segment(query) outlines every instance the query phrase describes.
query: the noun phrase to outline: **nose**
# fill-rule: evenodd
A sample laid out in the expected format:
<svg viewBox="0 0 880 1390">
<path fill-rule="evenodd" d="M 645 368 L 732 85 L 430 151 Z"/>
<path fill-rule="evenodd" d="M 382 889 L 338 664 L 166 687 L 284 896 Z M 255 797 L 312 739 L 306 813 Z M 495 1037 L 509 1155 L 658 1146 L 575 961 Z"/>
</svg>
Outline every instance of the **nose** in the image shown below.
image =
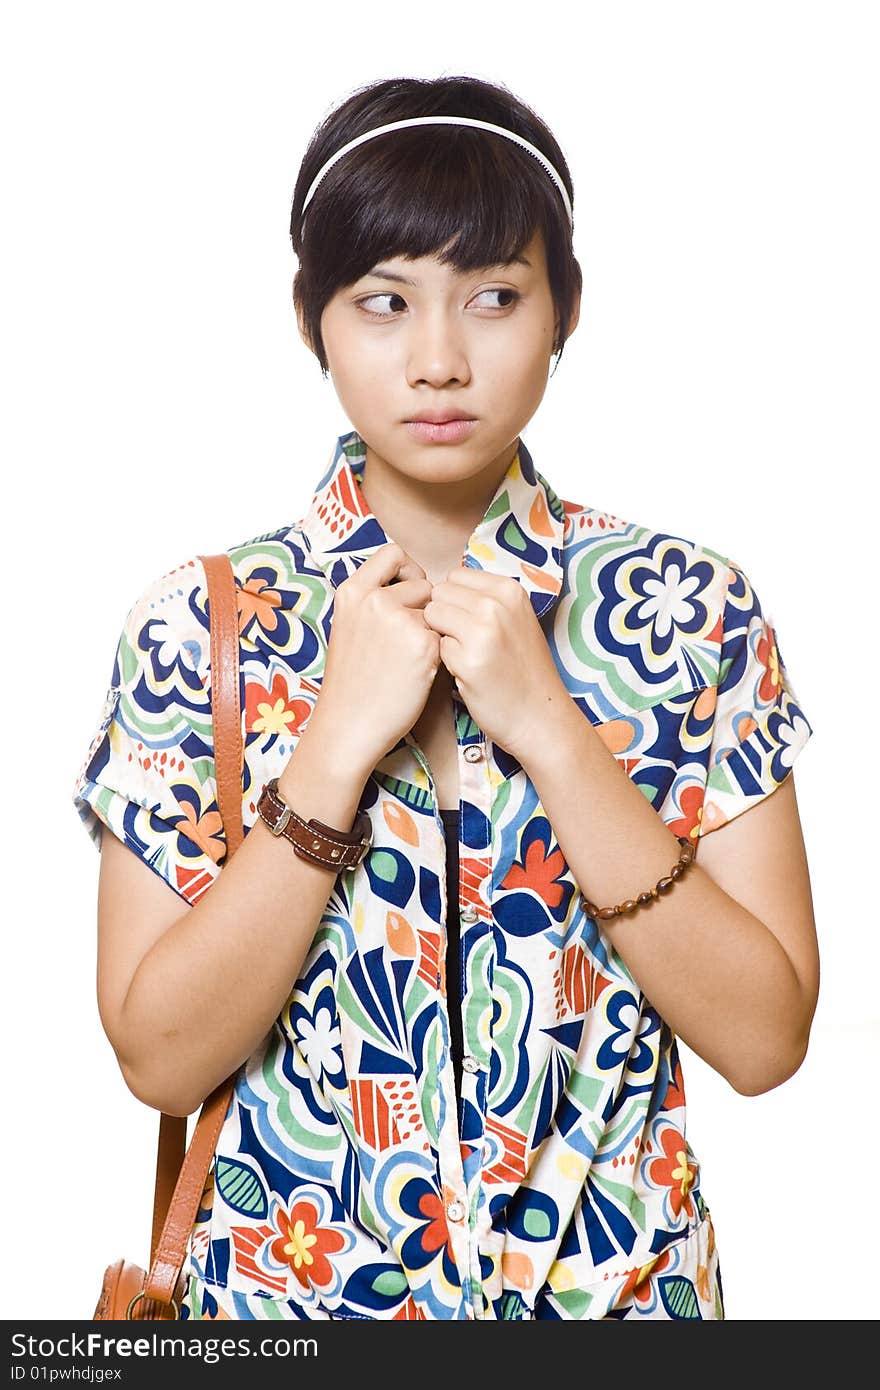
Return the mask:
<svg viewBox="0 0 880 1390">
<path fill-rule="evenodd" d="M 452 316 L 438 306 L 433 312 L 426 312 L 411 322 L 408 347 L 407 380 L 409 385 L 415 387 L 425 384 L 438 389 L 453 384 L 467 384 L 470 380 L 470 367 L 461 328 Z"/>
</svg>

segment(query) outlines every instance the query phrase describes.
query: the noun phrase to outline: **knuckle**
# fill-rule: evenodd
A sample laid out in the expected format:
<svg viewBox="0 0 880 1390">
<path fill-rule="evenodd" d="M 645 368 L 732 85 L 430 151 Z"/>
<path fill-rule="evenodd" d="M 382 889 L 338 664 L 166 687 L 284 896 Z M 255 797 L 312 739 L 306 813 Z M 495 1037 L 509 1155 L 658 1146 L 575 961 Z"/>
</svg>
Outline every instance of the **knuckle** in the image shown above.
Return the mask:
<svg viewBox="0 0 880 1390">
<path fill-rule="evenodd" d="M 381 612 L 384 608 L 386 600 L 384 588 L 372 589 L 364 596 L 363 602 L 366 606 L 369 612 Z"/>
</svg>

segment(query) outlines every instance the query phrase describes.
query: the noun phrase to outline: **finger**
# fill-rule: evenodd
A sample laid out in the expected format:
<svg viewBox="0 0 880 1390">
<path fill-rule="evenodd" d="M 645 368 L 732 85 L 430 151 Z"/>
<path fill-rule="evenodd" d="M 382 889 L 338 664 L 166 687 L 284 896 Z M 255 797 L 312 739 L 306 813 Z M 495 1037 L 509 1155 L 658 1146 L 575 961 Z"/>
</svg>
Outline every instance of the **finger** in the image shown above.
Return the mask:
<svg viewBox="0 0 880 1390">
<path fill-rule="evenodd" d="M 425 571 L 415 560 L 407 555 L 397 574 L 389 582 L 392 584 L 396 584 L 404 580 L 413 579 L 418 579 L 427 581 L 427 575 Z"/>
<path fill-rule="evenodd" d="M 458 566 L 450 570 L 443 582 L 455 586 L 459 591 L 473 593 L 474 591 L 492 594 L 496 596 L 511 584 L 518 583 L 513 577 L 492 573 L 472 567 Z"/>
<path fill-rule="evenodd" d="M 407 578 L 425 574 L 397 542 L 388 542 L 380 547 L 364 560 L 346 582 L 353 584 L 354 588 L 362 592 L 387 584 L 403 574 Z"/>
<path fill-rule="evenodd" d="M 463 655 L 463 650 L 460 644 L 453 636 L 441 636 L 440 641 L 440 657 L 443 664 L 449 672 L 455 686 L 460 693 L 461 689 L 457 673 L 461 670 L 461 662 Z"/>
<path fill-rule="evenodd" d="M 431 582 L 426 578 L 414 578 L 402 579 L 385 586 L 385 592 L 391 595 L 395 604 L 402 606 L 414 608 L 422 608 L 431 600 L 432 588 Z"/>
<path fill-rule="evenodd" d="M 425 620 L 430 627 L 443 635 L 451 636 L 459 642 L 463 641 L 472 624 L 471 616 L 466 609 L 458 605 L 432 598 L 425 608 L 424 614 Z"/>
<path fill-rule="evenodd" d="M 460 585 L 455 585 L 442 581 L 433 585 L 432 600 L 441 603 L 454 605 L 473 614 L 475 601 L 480 601 L 486 596 L 484 592 Z"/>
</svg>

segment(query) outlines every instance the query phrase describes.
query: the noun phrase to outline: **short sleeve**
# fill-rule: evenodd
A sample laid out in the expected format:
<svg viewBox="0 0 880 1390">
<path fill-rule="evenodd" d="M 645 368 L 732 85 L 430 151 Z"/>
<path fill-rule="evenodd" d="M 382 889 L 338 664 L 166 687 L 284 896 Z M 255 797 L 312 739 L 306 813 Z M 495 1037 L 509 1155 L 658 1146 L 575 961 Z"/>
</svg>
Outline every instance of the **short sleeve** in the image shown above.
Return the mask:
<svg viewBox="0 0 880 1390">
<path fill-rule="evenodd" d="M 700 825 L 700 836 L 724 825 L 774 791 L 790 773 L 795 758 L 813 732 L 804 713 L 781 654 L 777 634 L 745 572 L 731 562 L 722 623 L 722 641 L 706 790 Z"/>
<path fill-rule="evenodd" d="M 210 696 L 210 628 L 206 612 L 204 570 L 200 562 L 190 562 L 150 586 L 129 610 L 117 645 L 109 688 L 72 794 L 75 806 L 94 843 L 100 848 L 104 826 L 133 850 L 188 903 L 195 904 L 217 876 L 225 853 L 225 838 L 217 805 Z"/>
</svg>

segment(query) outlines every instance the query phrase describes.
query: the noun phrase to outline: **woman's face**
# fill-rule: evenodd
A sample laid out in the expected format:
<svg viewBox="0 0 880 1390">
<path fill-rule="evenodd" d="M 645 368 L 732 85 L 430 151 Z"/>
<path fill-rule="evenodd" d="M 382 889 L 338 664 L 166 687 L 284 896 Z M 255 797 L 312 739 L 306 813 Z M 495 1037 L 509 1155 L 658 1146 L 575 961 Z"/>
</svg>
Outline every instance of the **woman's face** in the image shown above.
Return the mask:
<svg viewBox="0 0 880 1390">
<path fill-rule="evenodd" d="M 330 374 L 345 415 L 370 448 L 395 469 L 417 480 L 450 482 L 474 477 L 505 455 L 539 405 L 546 388 L 556 333 L 556 316 L 549 283 L 543 237 L 539 232 L 514 262 L 463 273 L 431 256 L 409 259 L 397 256 L 382 261 L 356 282 L 336 292 L 323 311 L 321 326 Z M 434 427 L 420 420 L 467 416 L 471 422 Z M 576 305 L 570 331 L 578 320 Z"/>
</svg>

